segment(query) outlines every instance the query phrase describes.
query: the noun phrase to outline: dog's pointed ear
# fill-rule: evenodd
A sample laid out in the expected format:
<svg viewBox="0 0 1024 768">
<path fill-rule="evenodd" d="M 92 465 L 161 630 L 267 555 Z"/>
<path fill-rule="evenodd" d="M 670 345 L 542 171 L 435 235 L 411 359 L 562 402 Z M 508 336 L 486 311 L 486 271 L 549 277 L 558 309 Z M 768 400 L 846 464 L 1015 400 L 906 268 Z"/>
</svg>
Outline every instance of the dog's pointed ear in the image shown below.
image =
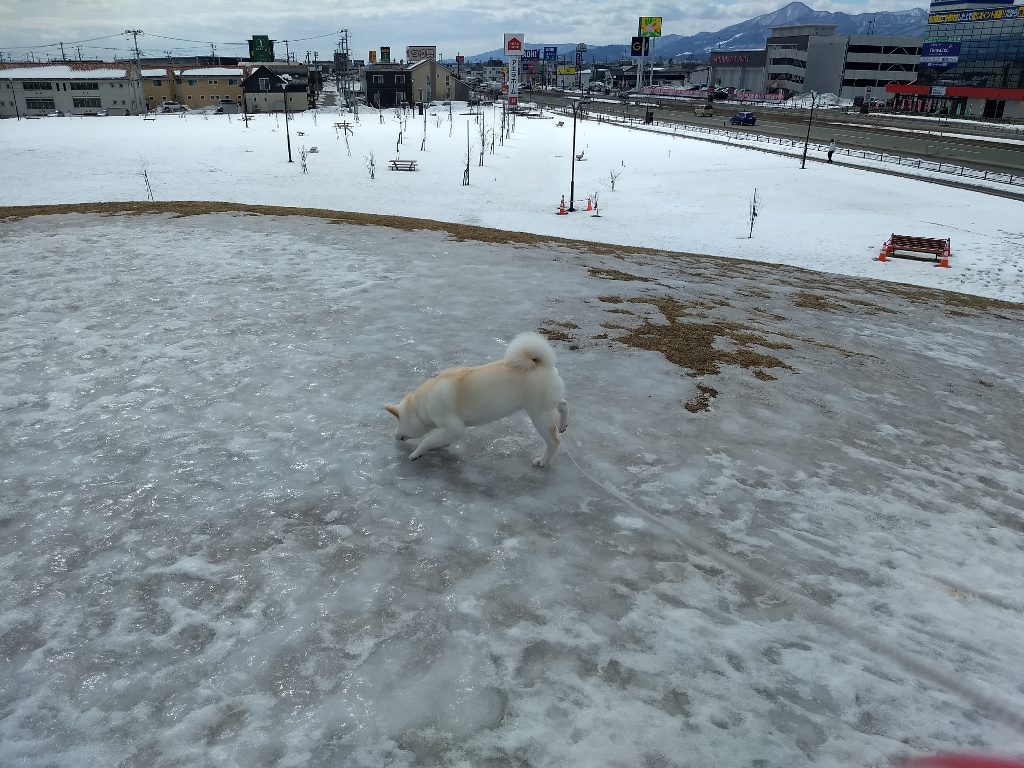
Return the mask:
<svg viewBox="0 0 1024 768">
<path fill-rule="evenodd" d="M 385 408 L 389 413 L 397 419 L 400 419 L 400 415 L 398 410 L 396 406 L 389 404 Z"/>
</svg>

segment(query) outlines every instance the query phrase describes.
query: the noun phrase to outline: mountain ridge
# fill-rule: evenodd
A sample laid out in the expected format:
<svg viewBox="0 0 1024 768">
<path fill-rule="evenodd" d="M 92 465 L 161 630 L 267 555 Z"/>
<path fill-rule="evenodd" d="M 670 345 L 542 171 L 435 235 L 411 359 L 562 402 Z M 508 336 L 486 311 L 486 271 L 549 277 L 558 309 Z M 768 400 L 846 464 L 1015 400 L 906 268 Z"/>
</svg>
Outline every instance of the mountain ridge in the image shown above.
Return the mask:
<svg viewBox="0 0 1024 768">
<path fill-rule="evenodd" d="M 927 9 L 913 8 L 901 11 L 884 11 L 856 14 L 815 10 L 797 0 L 776 10 L 723 28 L 717 31 L 701 32 L 691 36 L 668 35 L 655 39 L 653 52 L 658 59 L 679 58 L 707 61 L 712 50 L 745 50 L 763 48 L 772 27 L 796 24 L 836 24 L 838 34 L 852 35 L 907 36 L 923 38 L 927 23 Z M 629 57 L 629 39 L 620 44 L 588 45 L 584 61 L 612 61 Z M 535 49 L 556 44 L 559 56 L 574 60 L 577 43 L 526 43 L 526 49 Z M 466 57 L 469 62 L 483 61 L 494 58 L 504 59 L 503 49 L 494 50 Z"/>
</svg>

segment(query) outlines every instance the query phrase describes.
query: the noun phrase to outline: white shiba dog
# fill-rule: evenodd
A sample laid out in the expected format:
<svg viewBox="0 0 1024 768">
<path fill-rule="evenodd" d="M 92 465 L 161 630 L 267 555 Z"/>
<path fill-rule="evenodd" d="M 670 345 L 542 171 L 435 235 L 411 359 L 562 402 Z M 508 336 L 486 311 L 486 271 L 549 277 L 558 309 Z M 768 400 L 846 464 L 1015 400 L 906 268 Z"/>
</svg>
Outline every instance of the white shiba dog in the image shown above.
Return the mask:
<svg viewBox="0 0 1024 768">
<path fill-rule="evenodd" d="M 568 424 L 568 408 L 565 399 L 565 386 L 555 367 L 555 353 L 546 339 L 533 331 L 518 334 L 509 344 L 503 359 L 474 367 L 451 368 L 421 384 L 414 392 L 405 395 L 399 404 L 385 407 L 398 421 L 396 439 L 422 438 L 409 458 L 414 461 L 429 450 L 449 445 L 459 439 L 467 427 L 489 423 L 524 409 L 546 444 L 546 452 L 532 462 L 537 467 L 547 467 L 560 447 L 559 433 L 564 432 Z"/>
</svg>

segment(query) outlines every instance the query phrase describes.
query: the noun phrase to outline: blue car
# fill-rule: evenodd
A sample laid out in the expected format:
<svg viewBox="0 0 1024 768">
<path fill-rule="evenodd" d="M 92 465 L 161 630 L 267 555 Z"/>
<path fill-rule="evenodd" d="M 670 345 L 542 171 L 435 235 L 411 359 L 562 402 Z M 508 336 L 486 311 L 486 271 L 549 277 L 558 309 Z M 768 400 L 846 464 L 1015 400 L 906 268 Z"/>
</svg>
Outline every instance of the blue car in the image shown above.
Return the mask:
<svg viewBox="0 0 1024 768">
<path fill-rule="evenodd" d="M 730 123 L 733 125 L 747 125 L 752 126 L 756 124 L 756 115 L 752 112 L 739 112 L 731 117 Z"/>
</svg>

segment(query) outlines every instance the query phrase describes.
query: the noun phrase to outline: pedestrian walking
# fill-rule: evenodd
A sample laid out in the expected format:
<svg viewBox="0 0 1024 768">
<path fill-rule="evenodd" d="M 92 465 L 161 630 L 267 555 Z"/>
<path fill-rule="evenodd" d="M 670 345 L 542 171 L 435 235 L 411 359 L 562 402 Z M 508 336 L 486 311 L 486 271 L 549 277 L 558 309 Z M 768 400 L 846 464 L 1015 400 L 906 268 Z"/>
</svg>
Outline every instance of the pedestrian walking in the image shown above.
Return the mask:
<svg viewBox="0 0 1024 768">
<path fill-rule="evenodd" d="M 833 154 L 836 148 L 836 143 L 834 139 L 832 139 L 829 144 L 827 150 L 827 162 L 831 164 Z"/>
</svg>

